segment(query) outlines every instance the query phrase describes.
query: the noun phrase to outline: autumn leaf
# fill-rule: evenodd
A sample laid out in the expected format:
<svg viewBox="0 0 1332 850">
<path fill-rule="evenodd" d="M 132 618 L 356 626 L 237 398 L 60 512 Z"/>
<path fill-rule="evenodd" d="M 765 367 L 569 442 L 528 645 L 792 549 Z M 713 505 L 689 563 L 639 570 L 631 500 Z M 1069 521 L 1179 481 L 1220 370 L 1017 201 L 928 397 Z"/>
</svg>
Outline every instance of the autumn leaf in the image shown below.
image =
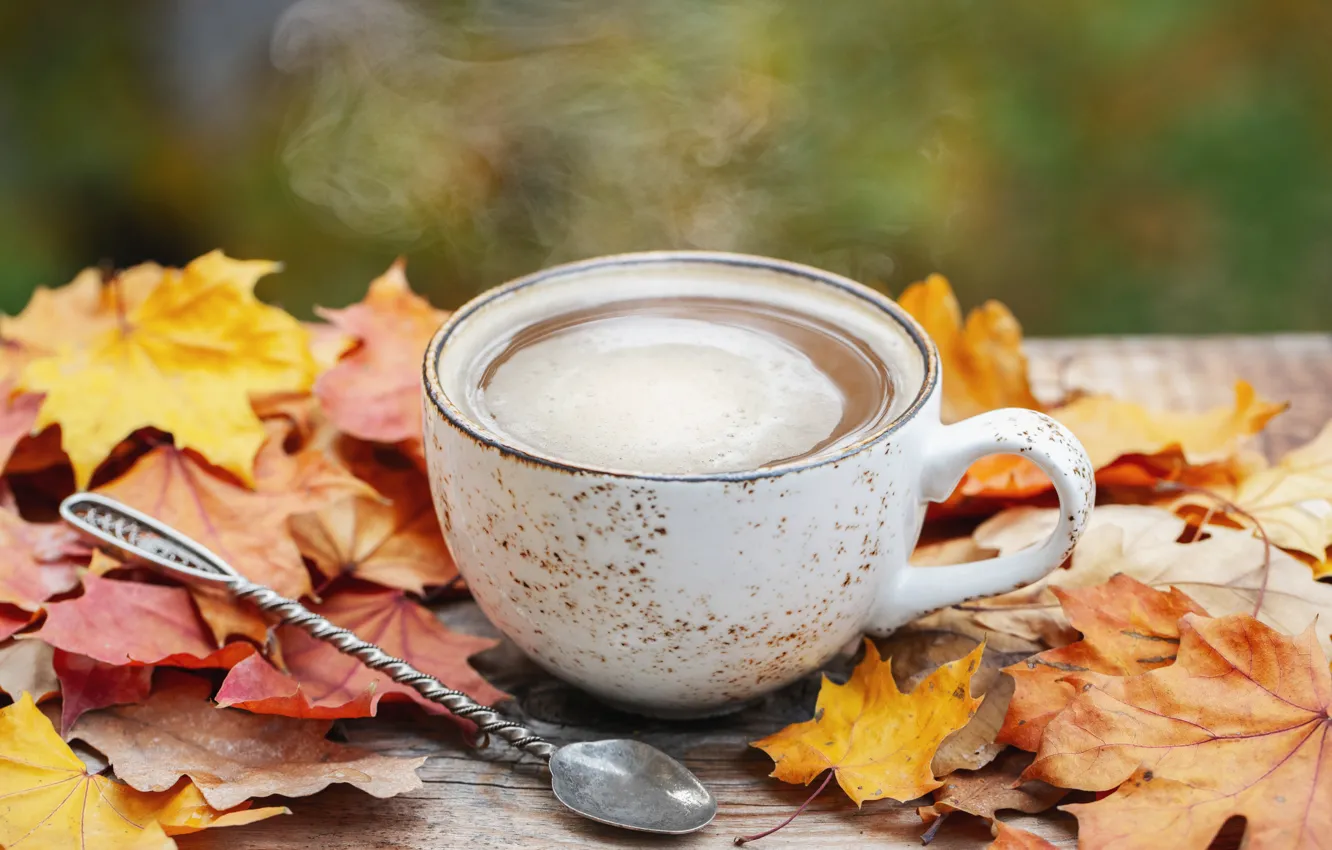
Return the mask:
<svg viewBox="0 0 1332 850">
<path fill-rule="evenodd" d="M 160 793 L 144 793 L 102 776 L 91 775 L 27 695 L 0 711 L 0 844 L 12 850 L 127 850 L 131 848 L 174 848 L 167 834 L 182 834 L 206 828 L 245 824 L 287 812 L 281 807 L 245 811 L 248 803 L 223 812 L 204 805 L 197 789 L 187 783 Z"/>
<path fill-rule="evenodd" d="M 86 712 L 114 705 L 139 702 L 149 697 L 154 667 L 127 665 L 120 666 L 108 664 L 81 655 L 55 650 L 52 667 L 59 682 L 61 698 L 61 736 L 66 735 L 78 719 Z"/>
<path fill-rule="evenodd" d="M 415 603 L 400 592 L 351 589 L 333 595 L 312 610 L 444 682 L 449 687 L 463 691 L 481 703 L 491 704 L 508 696 L 490 684 L 468 665 L 468 657 L 496 645 L 495 641 L 452 632 L 442 625 L 429 610 Z M 432 713 L 447 714 L 446 710 L 406 686 L 397 683 L 296 628 L 287 626 L 277 631 L 288 673 L 300 685 L 301 696 L 313 706 L 329 709 L 363 704 L 367 691 L 373 690 L 372 711 L 380 698 L 411 699 Z M 259 705 L 275 706 L 293 695 L 290 682 L 280 678 L 248 679 L 253 667 L 224 682 L 221 693 L 256 710 Z M 273 687 L 272 693 L 257 689 L 258 683 Z"/>
<path fill-rule="evenodd" d="M 1184 520 L 1161 508 L 1129 505 L 1104 505 L 1093 511 L 1086 532 L 1073 553 L 1070 568 L 1053 571 L 1042 580 L 1014 593 L 968 603 L 966 614 L 987 628 L 1028 637 L 1055 632 L 1068 624 L 1051 589 L 1089 587 L 1106 582 L 1117 573 L 1123 573 L 1161 591 L 1175 585 L 1214 616 L 1251 612 L 1263 596 L 1259 620 L 1287 632 L 1300 632 L 1317 617 L 1332 621 L 1332 586 L 1311 580 L 1309 567 L 1277 548 L 1268 549 L 1246 531 L 1218 526 L 1208 527 L 1208 539 L 1187 543 L 1177 542 L 1190 527 Z M 975 531 L 978 543 L 1007 555 L 1046 539 L 1057 521 L 1057 511 L 1019 508 L 996 516 Z M 1332 641 L 1324 639 L 1324 646 L 1332 652 Z M 1263 565 L 1270 554 L 1270 566 Z"/>
<path fill-rule="evenodd" d="M 346 701 L 341 700 L 341 688 L 328 697 L 312 699 L 305 692 L 300 682 L 278 670 L 260 656 L 254 654 L 231 669 L 215 697 L 216 703 L 222 707 L 232 707 L 260 714 L 271 714 L 304 719 L 330 719 L 368 717 L 375 715 L 381 694 L 376 687 L 378 683 L 372 681 L 357 695 Z"/>
<path fill-rule="evenodd" d="M 84 594 L 74 599 L 48 604 L 46 621 L 33 635 L 66 652 L 75 653 L 111 665 L 129 664 L 175 666 L 190 668 L 228 668 L 256 651 L 249 643 L 234 643 L 218 648 L 199 620 L 186 589 L 110 579 L 89 575 L 84 578 Z"/>
<path fill-rule="evenodd" d="M 1074 686 L 1065 679 L 1071 674 L 1097 673 L 1112 676 L 1131 676 L 1173 663 L 1179 638 L 1178 622 L 1186 613 L 1207 614 L 1193 600 L 1173 587 L 1164 593 L 1121 573 L 1102 585 L 1077 589 L 1052 588 L 1072 626 L 1082 633 L 1084 639 L 1064 647 L 1050 650 L 1004 669 L 1015 681 L 1015 690 L 998 740 L 1035 753 L 1047 722 L 1066 707 L 1076 694 Z"/>
<path fill-rule="evenodd" d="M 1247 821 L 1244 846 L 1253 849 L 1319 847 L 1332 831 L 1332 772 L 1328 772 L 1332 676 L 1312 628 L 1292 639 L 1242 614 L 1213 620 L 1190 613 L 1182 619 L 1176 663 L 1138 676 L 1087 681 L 1074 701 L 1048 724 L 1036 761 L 1024 776 L 1064 787 L 1092 791 L 1120 790 L 1097 802 L 1064 807 L 1079 819 L 1080 840 L 1089 845 L 1129 848 L 1206 847 L 1229 818 L 1239 816 Z"/>
<path fill-rule="evenodd" d="M 0 604 L 0 640 L 6 639 L 24 628 L 31 623 L 35 615 L 31 612 L 25 611 L 15 606 L 7 604 Z"/>
<path fill-rule="evenodd" d="M 1225 499 L 1243 509 L 1248 514 L 1226 513 L 1227 507 L 1204 494 L 1188 493 L 1181 498 L 1180 504 L 1194 504 L 1208 510 L 1218 510 L 1234 522 L 1251 527 L 1255 520 L 1260 523 L 1271 541 L 1282 548 L 1306 554 L 1318 561 L 1323 560 L 1332 542 L 1332 423 L 1328 423 L 1313 441 L 1288 453 L 1274 466 L 1258 466 L 1247 471 L 1233 487 L 1211 487 Z"/>
<path fill-rule="evenodd" d="M 16 317 L 0 316 L 0 336 L 8 343 L 17 345 L 28 357 L 54 354 L 71 340 L 84 343 L 119 327 L 124 315 L 139 308 L 162 280 L 165 270 L 155 263 L 145 263 L 118 272 L 108 277 L 98 268 L 85 268 L 67 285 L 53 289 L 37 286 L 24 310 Z"/>
<path fill-rule="evenodd" d="M 45 599 L 73 590 L 78 584 L 78 567 L 89 558 L 89 549 L 72 529 L 62 523 L 44 524 L 28 523 L 11 510 L 0 506 L 0 603 L 7 603 L 34 612 Z"/>
<path fill-rule="evenodd" d="M 1140 405 L 1108 396 L 1085 396 L 1046 412 L 1071 430 L 1087 451 L 1097 475 L 1098 487 L 1146 487 L 1160 479 L 1180 480 L 1193 485 L 1207 485 L 1225 478 L 1232 468 L 1226 463 L 1236 457 L 1247 440 L 1287 407 L 1261 400 L 1247 382 L 1236 383 L 1234 406 L 1222 407 L 1199 413 L 1149 410 Z M 969 469 L 950 501 L 954 506 L 967 500 L 1000 500 L 1029 499 L 1051 489 L 1049 478 L 1027 459 L 1010 455 L 994 455 L 976 462 Z"/>
<path fill-rule="evenodd" d="M 999 820 L 993 820 L 991 826 L 992 834 L 995 840 L 987 846 L 987 850 L 1059 850 L 1056 846 L 1046 839 L 1027 831 L 1009 825 Z"/>
<path fill-rule="evenodd" d="M 966 656 L 941 667 L 906 695 L 899 691 L 890 673 L 890 660 L 882 660 L 872 641 L 865 641 L 865 657 L 844 686 L 823 679 L 813 720 L 797 723 L 752 744 L 775 759 L 773 776 L 787 783 L 806 784 L 829 769 L 845 792 L 857 804 L 886 797 L 908 801 L 942 785 L 929 768 L 933 757 L 942 741 L 969 721 L 982 701 L 971 697 L 969 683 L 980 662 L 983 647 L 979 646 Z"/>
<path fill-rule="evenodd" d="M 309 574 L 286 527 L 286 518 L 295 511 L 310 509 L 300 491 L 262 492 L 249 490 L 217 475 L 193 453 L 170 446 L 159 446 L 138 460 L 128 473 L 97 490 L 144 512 L 204 545 L 247 577 L 293 599 L 310 593 Z"/>
<path fill-rule="evenodd" d="M 996 301 L 989 301 L 969 314 L 964 324 L 958 302 L 947 279 L 934 273 L 924 281 L 913 284 L 899 297 L 898 303 L 922 325 L 938 347 L 942 369 L 943 391 L 942 416 L 945 422 L 953 422 L 990 410 L 1011 406 L 1041 409 L 1030 390 L 1026 357 L 1022 350 L 1022 328 L 1007 307 Z"/>
<path fill-rule="evenodd" d="M 319 511 L 293 516 L 288 524 L 300 550 L 327 579 L 350 576 L 421 594 L 428 585 L 444 585 L 458 577 L 457 569 L 442 536 L 426 476 L 416 465 L 387 449 L 362 442 L 350 443 L 344 453 L 354 473 L 374 488 L 376 497 L 352 496 Z"/>
<path fill-rule="evenodd" d="M 190 776 L 210 806 L 226 809 L 252 797 L 275 795 L 297 797 L 311 795 L 334 783 L 347 783 L 378 797 L 389 797 L 421 787 L 416 771 L 425 759 L 385 757 L 324 739 L 332 722 L 265 716 L 213 706 L 208 697 L 209 683 L 189 674 L 164 675 L 153 695 L 145 703 L 86 714 L 75 727 L 74 734 L 108 756 L 119 777 L 140 791 L 157 791 L 172 787 L 184 775 Z"/>
<path fill-rule="evenodd" d="M 25 692 L 38 702 L 59 693 L 59 685 L 53 663 L 53 648 L 41 640 L 21 639 L 0 646 L 0 692 L 16 699 Z"/>
<path fill-rule="evenodd" d="M 35 427 L 60 424 L 63 447 L 72 461 L 78 486 L 86 486 L 93 471 L 121 440 L 140 428 L 153 427 L 173 434 L 177 447 L 194 449 L 247 483 L 251 481 L 254 456 L 266 435 L 250 404 L 250 394 L 305 389 L 313 382 L 315 367 L 304 328 L 287 313 L 259 302 L 252 293 L 256 280 L 278 268 L 267 261 L 235 261 L 215 251 L 192 262 L 184 270 L 162 269 L 155 285 L 139 301 L 125 300 L 126 285 L 102 289 L 95 306 L 66 317 L 63 329 L 46 339 L 51 352 L 35 356 L 21 374 L 20 389 L 46 394 Z M 76 327 L 81 316 L 89 326 Z M 23 325 L 27 310 L 16 322 Z"/>
<path fill-rule="evenodd" d="M 925 823 L 933 825 L 942 816 L 955 812 L 961 812 L 994 821 L 1000 811 L 1013 810 L 1029 813 L 1045 811 L 1065 796 L 1067 791 L 1039 781 L 1020 782 L 1021 775 L 1033 760 L 1031 755 L 1010 749 L 994 762 L 977 771 L 962 771 L 948 775 L 944 785 L 932 792 L 934 801 L 931 805 L 918 807 L 917 812 Z"/>
<path fill-rule="evenodd" d="M 411 291 L 404 272 L 404 264 L 400 259 L 371 284 L 363 302 L 343 309 L 317 309 L 318 315 L 359 342 L 315 382 L 315 394 L 337 428 L 363 440 L 387 443 L 407 442 L 419 445 L 422 439 L 421 392 L 422 355 L 430 338 L 448 316 Z"/>
</svg>

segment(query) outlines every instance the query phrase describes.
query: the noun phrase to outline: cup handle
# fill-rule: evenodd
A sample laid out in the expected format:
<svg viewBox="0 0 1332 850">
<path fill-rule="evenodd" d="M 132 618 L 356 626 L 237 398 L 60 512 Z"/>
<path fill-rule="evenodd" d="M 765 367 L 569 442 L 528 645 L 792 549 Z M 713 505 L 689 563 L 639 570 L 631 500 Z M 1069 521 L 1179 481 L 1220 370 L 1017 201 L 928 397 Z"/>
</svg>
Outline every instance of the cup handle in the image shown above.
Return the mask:
<svg viewBox="0 0 1332 850">
<path fill-rule="evenodd" d="M 1049 476 L 1060 501 L 1059 523 L 1049 538 L 1039 546 L 999 558 L 945 567 L 904 567 L 888 582 L 870 625 L 871 632 L 885 633 L 926 613 L 973 599 L 1010 591 L 1038 580 L 1065 560 L 1084 531 L 1096 495 L 1093 468 L 1086 451 L 1068 429 L 1050 417 L 1036 411 L 1013 408 L 988 412 L 952 425 L 942 426 L 928 439 L 923 466 L 921 492 L 926 500 L 938 502 L 947 499 L 973 461 L 990 454 L 1013 454 L 1029 458 Z"/>
</svg>

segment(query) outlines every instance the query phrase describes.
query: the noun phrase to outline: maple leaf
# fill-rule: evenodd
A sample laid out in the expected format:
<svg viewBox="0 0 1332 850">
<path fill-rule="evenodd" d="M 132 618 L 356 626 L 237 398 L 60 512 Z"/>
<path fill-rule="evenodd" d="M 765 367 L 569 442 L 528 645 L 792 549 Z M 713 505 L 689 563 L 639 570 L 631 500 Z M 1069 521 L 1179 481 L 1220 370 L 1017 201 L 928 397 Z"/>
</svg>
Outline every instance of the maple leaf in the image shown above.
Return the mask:
<svg viewBox="0 0 1332 850">
<path fill-rule="evenodd" d="M 12 850 L 126 850 L 133 848 L 172 848 L 176 845 L 166 835 L 194 832 L 204 828 L 249 823 L 288 812 L 281 807 L 245 811 L 247 803 L 228 811 L 219 811 L 204 804 L 196 788 L 187 783 L 160 793 L 144 793 L 102 776 L 91 775 L 27 695 L 0 711 L 0 844 Z"/>
<path fill-rule="evenodd" d="M 433 613 L 397 591 L 366 590 L 357 588 L 337 593 L 311 609 L 445 683 L 483 703 L 491 704 L 508 696 L 491 685 L 467 664 L 469 656 L 495 646 L 495 641 L 452 632 L 437 620 Z M 277 633 L 288 673 L 300 685 L 301 695 L 312 706 L 330 709 L 359 704 L 372 689 L 371 710 L 381 698 L 410 698 L 431 713 L 447 714 L 446 710 L 417 693 L 294 627 L 284 626 Z M 290 682 L 267 676 L 242 682 L 249 669 L 223 682 L 222 691 L 228 698 L 255 706 L 280 706 L 293 692 Z M 272 686 L 272 692 L 258 690 L 257 684 Z M 273 698 L 280 702 L 263 703 Z"/>
<path fill-rule="evenodd" d="M 325 577 L 331 579 L 346 575 L 421 594 L 427 585 L 444 585 L 458 577 L 457 568 L 442 536 L 426 476 L 416 465 L 387 449 L 362 442 L 350 444 L 344 454 L 355 474 L 374 488 L 376 497 L 352 496 L 318 511 L 291 517 L 289 528 L 301 551 Z"/>
<path fill-rule="evenodd" d="M 287 313 L 259 302 L 252 292 L 257 279 L 278 267 L 266 261 L 235 261 L 216 251 L 194 260 L 184 270 L 162 269 L 154 286 L 136 303 L 117 300 L 124 288 L 101 293 L 87 328 L 59 332 L 53 352 L 35 355 L 21 373 L 20 389 L 45 394 L 35 428 L 60 424 L 63 448 L 72 462 L 78 487 L 86 486 L 94 470 L 121 440 L 140 428 L 154 427 L 172 434 L 178 446 L 192 448 L 246 482 L 251 482 L 254 456 L 264 439 L 264 430 L 250 406 L 250 394 L 305 389 L 311 385 L 316 370 L 304 329 Z M 77 324 L 78 313 L 65 319 L 66 325 Z"/>
<path fill-rule="evenodd" d="M 1214 620 L 1191 613 L 1181 620 L 1178 656 L 1175 664 L 1133 677 L 1087 680 L 1075 700 L 1048 724 L 1035 762 L 1024 775 L 1068 788 L 1096 791 L 1120 788 L 1115 794 L 1093 803 L 1065 806 L 1079 821 L 1080 840 L 1091 846 L 1140 847 L 1206 847 L 1229 817 L 1246 819 L 1245 848 L 1318 848 L 1332 831 L 1332 774 L 1328 770 L 1332 676 L 1312 628 L 1292 639 L 1242 614 Z"/>
<path fill-rule="evenodd" d="M 1243 444 L 1288 406 L 1260 400 L 1249 383 L 1238 381 L 1234 405 L 1198 413 L 1149 410 L 1137 404 L 1108 396 L 1085 396 L 1046 412 L 1071 430 L 1086 449 L 1096 471 L 1098 487 L 1146 487 L 1161 479 L 1180 480 L 1198 487 L 1226 478 Z M 1028 499 L 1050 490 L 1049 478 L 1027 459 L 1010 455 L 994 455 L 977 461 L 969 469 L 948 503 L 954 509 L 968 501 Z"/>
<path fill-rule="evenodd" d="M 987 846 L 987 850 L 1058 850 L 1057 846 L 1046 839 L 1032 833 L 1009 825 L 999 820 L 993 820 L 991 826 L 992 834 L 995 840 Z"/>
<path fill-rule="evenodd" d="M 1093 511 L 1085 534 L 1075 549 L 1068 569 L 1056 570 L 1029 587 L 1013 593 L 968 603 L 966 614 L 987 628 L 1033 638 L 1059 631 L 1067 622 L 1051 589 L 1088 587 L 1106 582 L 1117 573 L 1124 573 L 1158 590 L 1176 586 L 1214 616 L 1252 612 L 1262 597 L 1258 620 L 1291 633 L 1301 631 L 1316 618 L 1332 619 L 1332 586 L 1311 580 L 1309 567 L 1277 548 L 1269 550 L 1247 531 L 1209 525 L 1207 539 L 1188 543 L 1177 542 L 1190 527 L 1184 520 L 1161 508 L 1129 505 L 1104 505 Z M 997 516 L 976 530 L 978 543 L 1007 555 L 1047 538 L 1057 522 L 1057 511 L 1018 507 Z M 1325 640 L 1324 646 L 1332 651 L 1332 641 Z"/>
<path fill-rule="evenodd" d="M 937 345 L 940 354 L 943 384 L 942 417 L 945 422 L 953 422 L 990 410 L 1011 406 L 1041 409 L 1030 390 L 1026 357 L 1022 350 L 1022 328 L 1007 307 L 996 301 L 989 301 L 969 314 L 964 325 L 958 302 L 947 279 L 934 273 L 924 281 L 913 284 L 899 297 L 898 303 L 920 323 Z"/>
<path fill-rule="evenodd" d="M 1178 620 L 1188 613 L 1206 615 L 1206 611 L 1174 587 L 1167 592 L 1158 591 L 1121 573 L 1102 585 L 1068 590 L 1056 587 L 1053 591 L 1073 627 L 1083 634 L 1082 641 L 1041 653 L 1005 669 L 1016 685 L 998 740 L 1032 752 L 1037 750 L 1046 724 L 1075 698 L 1075 689 L 1065 678 L 1070 674 L 1097 673 L 1112 676 L 1130 676 L 1173 663 L 1179 638 Z"/>
<path fill-rule="evenodd" d="M 83 716 L 73 733 L 108 756 L 120 778 L 142 792 L 171 788 L 182 775 L 189 775 L 211 807 L 228 808 L 251 797 L 277 795 L 296 797 L 313 794 L 334 783 L 349 783 L 377 797 L 389 797 L 421 787 L 416 770 L 426 759 L 386 757 L 324 739 L 332 722 L 257 715 L 211 705 L 209 682 L 187 674 L 163 675 L 153 695 L 143 704 L 102 710 Z"/>
<path fill-rule="evenodd" d="M 149 697 L 154 667 L 129 665 L 120 666 L 107 664 L 81 655 L 56 650 L 53 659 L 53 670 L 59 682 L 61 698 L 61 736 L 66 735 L 78 719 L 86 712 L 114 705 L 139 702 Z"/>
<path fill-rule="evenodd" d="M 376 682 L 369 682 L 364 690 L 346 702 L 341 700 L 341 691 L 313 700 L 306 694 L 299 681 L 281 672 L 257 654 L 241 662 L 231 669 L 215 697 L 215 702 L 222 707 L 232 707 L 260 714 L 273 714 L 296 718 L 319 719 L 357 718 L 374 716 L 382 693 L 378 691 Z"/>
<path fill-rule="evenodd" d="M 412 292 L 405 276 L 403 263 L 400 259 L 371 284 L 363 302 L 343 309 L 316 309 L 320 316 L 359 342 L 315 382 L 315 394 L 337 428 L 360 439 L 386 443 L 406 442 L 417 445 L 422 441 L 421 392 L 421 361 L 429 339 L 449 314 L 434 308 L 423 298 Z"/>
<path fill-rule="evenodd" d="M 210 549 L 247 577 L 293 599 L 310 592 L 309 575 L 285 524 L 288 515 L 309 507 L 300 491 L 274 492 L 248 490 L 215 474 L 194 453 L 169 446 L 159 446 L 138 460 L 126 474 L 97 489 L 165 523 Z"/>
<path fill-rule="evenodd" d="M 1248 514 L 1226 514 L 1230 520 L 1251 527 L 1255 520 L 1260 523 L 1270 540 L 1283 548 L 1306 554 L 1320 562 L 1332 543 L 1332 422 L 1329 422 L 1313 441 L 1288 453 L 1275 466 L 1257 465 L 1243 472 L 1238 482 L 1230 487 L 1212 487 L 1221 496 Z M 1190 493 L 1183 496 L 1178 504 L 1191 504 L 1224 512 L 1226 507 L 1208 499 L 1205 494 Z"/>
<path fill-rule="evenodd" d="M 995 822 L 998 811 L 1011 810 L 1032 813 L 1045 811 L 1067 795 L 1068 791 L 1039 781 L 1020 782 L 1019 778 L 1033 760 L 1030 754 L 1010 749 L 995 761 L 978 771 L 962 771 L 948 776 L 944 785 L 932 791 L 934 802 L 930 805 L 916 808 L 919 816 L 932 827 L 925 836 L 932 837 L 941 818 L 954 812 L 962 812 Z"/>
<path fill-rule="evenodd" d="M 865 641 L 865 656 L 845 685 L 836 685 L 824 677 L 813 720 L 797 723 L 752 744 L 774 758 L 773 776 L 786 783 L 807 784 L 825 771 L 831 771 L 846 794 L 859 805 L 865 801 L 886 798 L 908 801 L 944 784 L 930 771 L 931 760 L 942 741 L 969 721 L 982 701 L 971 697 L 969 683 L 980 662 L 983 647 L 979 646 L 966 656 L 941 667 L 908 693 L 900 693 L 890 672 L 891 661 L 882 660 L 872 641 Z"/>
<path fill-rule="evenodd" d="M 32 612 L 46 599 L 73 589 L 78 586 L 78 567 L 89 558 L 89 548 L 72 529 L 62 523 L 44 524 L 28 523 L 11 510 L 0 506 L 0 603 L 7 603 Z"/>
<path fill-rule="evenodd" d="M 138 308 L 159 285 L 166 270 L 154 263 L 144 263 L 107 276 L 100 268 L 83 269 L 69 284 L 53 289 L 38 285 L 22 312 L 16 317 L 0 316 L 0 335 L 7 343 L 16 344 L 28 357 L 54 354 L 72 339 L 83 344 L 106 331 L 118 328 L 126 313 Z"/>
<path fill-rule="evenodd" d="M 110 579 L 89 575 L 84 578 L 84 594 L 74 599 L 48 604 L 46 621 L 33 635 L 66 652 L 75 653 L 111 665 L 160 665 L 193 668 L 230 667 L 256 651 L 249 643 L 232 643 L 218 649 L 200 622 L 186 589 Z"/>
<path fill-rule="evenodd" d="M 59 685 L 53 665 L 53 648 L 40 640 L 24 639 L 12 641 L 0 647 L 0 692 L 15 698 L 26 692 L 37 702 L 59 693 Z"/>
<path fill-rule="evenodd" d="M 24 628 L 31 623 L 35 616 L 32 612 L 25 611 L 15 606 L 7 604 L 0 604 L 0 640 L 6 639 Z"/>
</svg>

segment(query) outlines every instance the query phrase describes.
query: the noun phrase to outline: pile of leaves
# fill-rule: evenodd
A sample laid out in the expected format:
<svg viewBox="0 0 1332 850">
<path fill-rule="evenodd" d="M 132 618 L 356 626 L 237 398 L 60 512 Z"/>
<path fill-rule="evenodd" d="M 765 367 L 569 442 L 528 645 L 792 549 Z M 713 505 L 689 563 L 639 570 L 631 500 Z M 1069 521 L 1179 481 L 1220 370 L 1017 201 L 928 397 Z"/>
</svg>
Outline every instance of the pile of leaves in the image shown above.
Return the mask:
<svg viewBox="0 0 1332 850">
<path fill-rule="evenodd" d="M 420 353 L 445 315 L 410 290 L 400 263 L 372 283 L 363 301 L 305 324 L 255 298 L 254 287 L 275 263 L 232 260 L 215 251 L 178 270 L 149 264 L 114 273 L 90 270 L 58 290 L 38 290 L 20 316 L 0 318 L 0 769 L 0 847 L 171 848 L 173 835 L 259 820 L 288 811 L 252 799 L 305 796 L 341 782 L 382 797 L 418 788 L 418 760 L 377 755 L 328 738 L 337 719 L 374 717 L 387 702 L 438 714 L 441 709 L 307 636 L 213 592 L 171 584 L 146 568 L 94 550 L 55 517 L 60 499 L 79 488 L 109 494 L 190 534 L 241 571 L 486 703 L 505 698 L 467 662 L 494 642 L 449 631 L 424 602 L 466 594 L 440 533 L 424 472 L 420 425 Z M 1071 397 L 1045 409 L 1081 437 L 1095 463 L 1103 502 L 1070 562 L 1035 586 L 937 612 L 874 644 L 846 684 L 824 683 L 813 718 L 758 741 L 784 782 L 838 784 L 853 801 L 934 799 L 919 808 L 927 838 L 962 817 L 990 819 L 999 847 L 1043 847 L 1043 840 L 997 820 L 1001 810 L 1037 813 L 1063 802 L 1088 846 L 1206 846 L 1229 818 L 1246 818 L 1250 847 L 1309 846 L 1332 826 L 1332 770 L 1320 770 L 1332 690 L 1318 614 L 1332 614 L 1332 588 L 1315 580 L 1332 572 L 1332 430 L 1271 466 L 1244 447 L 1281 409 L 1239 383 L 1233 407 L 1201 413 L 1159 412 L 1105 396 Z M 987 304 L 964 319 L 946 281 L 936 277 L 911 287 L 900 299 L 940 343 L 947 419 L 1005 406 L 1043 407 L 1030 391 L 1018 324 L 1002 305 Z M 997 457 L 976 463 L 947 502 L 936 507 L 917 564 L 947 564 L 1013 552 L 1042 540 L 1055 523 L 1050 483 L 1023 458 Z M 936 528 L 972 527 L 966 536 L 939 539 Z"/>
<path fill-rule="evenodd" d="M 374 716 L 385 701 L 414 701 L 426 712 L 443 710 L 295 629 L 277 627 L 248 606 L 208 591 L 172 585 L 145 569 L 94 550 L 55 518 L 55 506 L 77 487 L 111 495 L 178 528 L 213 550 L 250 578 L 307 602 L 322 614 L 484 702 L 505 697 L 468 666 L 468 658 L 494 642 L 449 631 L 420 600 L 426 594 L 463 593 L 433 510 L 421 453 L 420 355 L 445 315 L 411 292 L 400 264 L 372 283 L 362 304 L 322 313 L 325 323 L 305 324 L 254 297 L 255 284 L 277 265 L 233 260 L 215 251 L 178 270 L 147 264 L 109 275 L 91 269 L 60 289 L 39 289 L 21 315 L 0 319 L 0 461 L 5 464 L 0 513 L 0 691 L 9 705 L 0 711 L 0 847 L 169 847 L 173 835 L 271 817 L 285 808 L 250 808 L 251 797 L 311 795 L 331 783 L 349 783 L 381 797 L 417 788 L 419 759 L 383 757 L 326 739 L 335 719 Z M 91 746 L 109 762 L 86 766 L 65 741 Z"/>
<path fill-rule="evenodd" d="M 1052 848 L 1046 839 L 1001 821 L 998 812 L 1040 813 L 1057 806 L 1076 817 L 1080 847 L 1205 848 L 1236 818 L 1249 848 L 1316 847 L 1332 832 L 1332 676 L 1329 672 L 1332 587 L 1316 580 L 1332 573 L 1332 426 L 1272 466 L 1243 445 L 1285 407 L 1260 400 L 1248 385 L 1239 383 L 1233 408 L 1197 413 L 1160 412 L 1106 396 L 1077 396 L 1043 408 L 1031 393 L 1018 324 L 1002 305 L 990 302 L 964 319 L 945 279 L 934 277 L 906 291 L 900 300 L 938 340 L 944 365 L 945 418 L 953 420 L 1005 405 L 1042 408 L 1079 435 L 1094 462 L 1102 501 L 1069 561 L 1036 585 L 936 612 L 873 644 L 845 684 L 824 680 L 813 718 L 753 743 L 775 761 L 774 778 L 806 785 L 823 776 L 811 800 L 834 779 L 855 804 L 887 798 L 906 802 L 930 793 L 933 802 L 919 807 L 926 844 L 952 819 L 983 818 L 991 824 L 995 848 Z M 912 559 L 921 569 L 1008 554 L 1044 541 L 1058 520 L 1048 481 L 1023 457 L 993 457 L 977 463 L 933 517 L 985 517 L 970 534 L 921 545 Z"/>
</svg>

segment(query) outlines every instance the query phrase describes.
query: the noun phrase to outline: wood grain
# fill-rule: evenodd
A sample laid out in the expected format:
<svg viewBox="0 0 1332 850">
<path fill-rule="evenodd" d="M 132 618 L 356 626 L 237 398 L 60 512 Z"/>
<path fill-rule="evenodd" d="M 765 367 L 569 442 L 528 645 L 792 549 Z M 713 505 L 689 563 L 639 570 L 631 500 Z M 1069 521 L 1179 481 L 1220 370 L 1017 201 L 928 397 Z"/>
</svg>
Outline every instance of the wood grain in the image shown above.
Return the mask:
<svg viewBox="0 0 1332 850">
<path fill-rule="evenodd" d="M 695 771 L 720 799 L 720 813 L 711 828 L 689 837 L 667 838 L 631 834 L 587 822 L 563 810 L 551 795 L 542 767 L 500 746 L 469 749 L 448 722 L 406 714 L 342 724 L 341 731 L 348 741 L 383 753 L 430 756 L 421 772 L 425 787 L 412 794 L 382 801 L 347 788 L 331 789 L 314 798 L 288 801 L 294 816 L 178 839 L 182 848 L 227 848 L 237 850 L 307 847 L 323 850 L 549 847 L 724 848 L 737 836 L 769 829 L 796 808 L 808 792 L 765 778 L 771 763 L 746 743 L 810 715 L 819 681 L 814 675 L 738 714 L 713 721 L 669 724 L 641 719 L 608 710 L 536 669 L 510 646 L 502 646 L 477 659 L 483 673 L 516 697 L 510 708 L 541 733 L 558 742 L 607 737 L 638 737 L 671 753 Z M 1260 446 L 1272 455 L 1312 437 L 1332 413 L 1332 335 L 1250 337 L 1035 340 L 1029 343 L 1037 395 L 1050 400 L 1073 390 L 1107 391 L 1154 406 L 1200 408 L 1229 403 L 1236 377 L 1249 380 L 1268 398 L 1292 401 L 1292 408 L 1270 426 Z M 766 848 L 920 847 L 921 824 L 912 806 L 879 800 L 858 810 L 833 789 L 788 828 L 754 846 Z M 931 848 L 982 848 L 991 838 L 977 819 L 958 817 L 943 825 Z M 1067 848 L 1075 845 L 1074 821 L 1065 815 L 1012 817 L 1011 822 Z M 480 634 L 495 634 L 473 604 L 465 601 L 440 608 L 440 616 L 453 627 Z M 846 671 L 849 654 L 833 663 L 833 674 Z"/>
</svg>

